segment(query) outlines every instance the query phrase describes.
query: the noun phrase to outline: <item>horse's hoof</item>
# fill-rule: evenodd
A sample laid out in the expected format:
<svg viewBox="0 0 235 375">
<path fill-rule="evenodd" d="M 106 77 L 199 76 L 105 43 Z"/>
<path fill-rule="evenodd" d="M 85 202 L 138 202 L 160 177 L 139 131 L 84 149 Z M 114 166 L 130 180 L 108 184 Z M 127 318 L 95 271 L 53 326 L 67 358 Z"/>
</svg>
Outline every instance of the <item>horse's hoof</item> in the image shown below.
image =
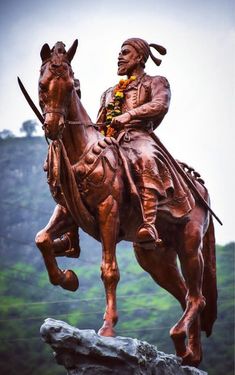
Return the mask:
<svg viewBox="0 0 235 375">
<path fill-rule="evenodd" d="M 176 354 L 178 356 L 182 358 L 183 358 L 186 353 L 187 353 L 187 349 L 185 341 L 187 337 L 186 332 L 183 328 L 178 328 L 177 325 L 170 329 L 170 335 L 174 343 Z"/>
<path fill-rule="evenodd" d="M 115 331 L 111 323 L 105 322 L 104 322 L 103 326 L 99 329 L 98 334 L 98 335 L 102 336 L 111 337 L 115 337 L 116 335 Z"/>
<path fill-rule="evenodd" d="M 71 270 L 63 270 L 63 278 L 60 284 L 60 286 L 64 289 L 71 291 L 75 291 L 78 289 L 79 285 L 79 281 L 75 273 Z"/>
<path fill-rule="evenodd" d="M 198 367 L 202 359 L 200 356 L 200 358 L 194 355 L 192 351 L 189 348 L 184 356 L 182 356 L 182 364 L 183 366 L 187 366 Z"/>
</svg>

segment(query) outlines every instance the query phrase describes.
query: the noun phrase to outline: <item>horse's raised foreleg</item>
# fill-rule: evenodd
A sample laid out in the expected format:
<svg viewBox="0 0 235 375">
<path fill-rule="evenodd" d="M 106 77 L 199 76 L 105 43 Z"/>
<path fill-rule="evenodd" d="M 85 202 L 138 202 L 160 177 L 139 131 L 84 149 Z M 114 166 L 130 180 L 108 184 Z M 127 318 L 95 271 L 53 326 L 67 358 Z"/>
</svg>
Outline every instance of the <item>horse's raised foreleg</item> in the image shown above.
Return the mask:
<svg viewBox="0 0 235 375">
<path fill-rule="evenodd" d="M 186 304 L 186 308 L 182 317 L 171 330 L 170 333 L 175 345 L 177 355 L 183 357 L 183 363 L 193 362 L 197 362 L 201 351 L 199 342 L 200 342 L 199 332 L 196 331 L 200 328 L 199 322 L 197 322 L 200 313 L 205 306 L 205 300 L 202 294 L 202 287 L 203 267 L 204 265 L 201 250 L 202 244 L 203 228 L 195 219 L 186 224 L 184 240 L 178 253 L 181 264 L 182 271 L 187 287 Z M 186 338 L 190 338 L 187 346 L 186 342 Z M 197 359 L 193 357 L 194 355 L 198 358 Z"/>
<path fill-rule="evenodd" d="M 75 291 L 78 287 L 78 280 L 76 276 L 73 271 L 69 270 L 61 270 L 58 266 L 57 262 L 55 258 L 55 252 L 57 247 L 58 249 L 58 244 L 54 244 L 54 239 L 58 238 L 63 234 L 67 232 L 77 230 L 77 227 L 74 222 L 72 218 L 66 209 L 60 205 L 57 205 L 49 222 L 46 227 L 37 233 L 35 240 L 37 246 L 40 250 L 42 254 L 44 261 L 45 265 L 47 269 L 50 281 L 54 285 L 59 285 L 65 289 L 72 291 Z M 64 246 L 67 246 L 66 240 Z M 61 243 L 59 247 L 63 246 Z"/>
<path fill-rule="evenodd" d="M 116 243 L 119 227 L 118 205 L 116 200 L 110 195 L 98 206 L 99 221 L 100 233 L 102 245 L 102 253 L 101 276 L 105 288 L 106 298 L 106 310 L 103 318 L 104 322 L 98 333 L 103 336 L 115 336 L 114 326 L 115 326 L 118 320 L 116 301 L 116 289 L 120 276 L 116 256 Z"/>
</svg>

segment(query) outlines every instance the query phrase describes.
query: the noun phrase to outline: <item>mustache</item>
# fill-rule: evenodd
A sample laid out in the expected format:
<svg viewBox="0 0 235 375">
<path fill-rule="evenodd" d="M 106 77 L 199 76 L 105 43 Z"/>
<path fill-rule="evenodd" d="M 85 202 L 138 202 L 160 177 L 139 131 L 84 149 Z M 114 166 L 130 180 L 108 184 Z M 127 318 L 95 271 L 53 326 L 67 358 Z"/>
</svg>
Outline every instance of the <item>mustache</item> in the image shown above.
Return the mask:
<svg viewBox="0 0 235 375">
<path fill-rule="evenodd" d="M 126 63 L 126 61 L 124 60 L 118 60 L 118 66 L 119 66 Z"/>
</svg>

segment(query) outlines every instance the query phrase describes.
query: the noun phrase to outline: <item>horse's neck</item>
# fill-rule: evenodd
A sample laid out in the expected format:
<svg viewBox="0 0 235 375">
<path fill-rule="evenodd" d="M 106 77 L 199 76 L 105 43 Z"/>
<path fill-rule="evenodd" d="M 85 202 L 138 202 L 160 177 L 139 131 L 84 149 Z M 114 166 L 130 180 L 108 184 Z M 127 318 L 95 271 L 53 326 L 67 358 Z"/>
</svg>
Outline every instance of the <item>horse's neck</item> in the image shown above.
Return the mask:
<svg viewBox="0 0 235 375">
<path fill-rule="evenodd" d="M 68 121 L 75 122 L 70 124 L 67 124 L 63 134 L 63 141 L 69 158 L 71 163 L 72 164 L 76 163 L 89 145 L 95 142 L 99 139 L 100 135 L 95 129 L 94 127 L 88 125 L 92 123 L 92 122 L 86 111 L 83 106 L 75 90 L 73 90 L 72 96 L 68 111 L 67 118 Z"/>
</svg>

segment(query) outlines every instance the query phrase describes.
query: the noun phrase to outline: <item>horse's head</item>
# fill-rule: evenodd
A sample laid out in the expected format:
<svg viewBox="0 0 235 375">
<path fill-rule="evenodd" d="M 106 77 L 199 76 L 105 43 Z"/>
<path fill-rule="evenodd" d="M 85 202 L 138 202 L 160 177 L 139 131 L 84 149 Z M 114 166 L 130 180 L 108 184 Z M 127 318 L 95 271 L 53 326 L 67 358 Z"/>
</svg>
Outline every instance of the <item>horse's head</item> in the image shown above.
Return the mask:
<svg viewBox="0 0 235 375">
<path fill-rule="evenodd" d="M 39 82 L 39 101 L 44 117 L 44 123 L 43 128 L 47 137 L 53 140 L 61 136 L 64 126 L 67 114 L 67 109 L 68 105 L 74 85 L 74 76 L 70 64 L 73 58 L 77 48 L 78 42 L 76 39 L 70 49 L 66 53 L 65 46 L 62 42 L 57 42 L 51 50 L 48 44 L 44 44 L 41 50 L 42 65 L 41 68 Z"/>
</svg>

